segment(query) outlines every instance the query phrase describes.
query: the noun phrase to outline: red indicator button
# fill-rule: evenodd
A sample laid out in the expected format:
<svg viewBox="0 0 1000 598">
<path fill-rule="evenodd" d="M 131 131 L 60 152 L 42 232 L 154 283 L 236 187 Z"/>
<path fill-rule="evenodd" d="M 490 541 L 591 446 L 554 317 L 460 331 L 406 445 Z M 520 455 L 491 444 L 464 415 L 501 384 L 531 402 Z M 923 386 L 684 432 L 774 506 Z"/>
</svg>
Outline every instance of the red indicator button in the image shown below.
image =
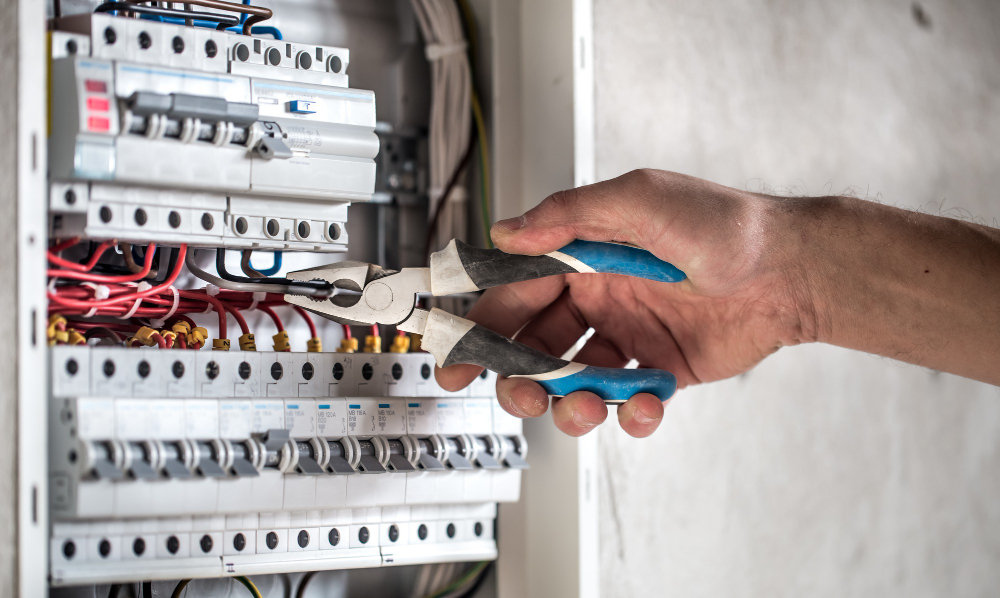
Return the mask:
<svg viewBox="0 0 1000 598">
<path fill-rule="evenodd" d="M 110 119 L 103 117 L 91 116 L 88 120 L 88 130 L 95 132 L 107 132 L 110 128 Z"/>
<path fill-rule="evenodd" d="M 87 101 L 87 105 L 88 109 L 95 111 L 103 112 L 107 112 L 109 109 L 109 100 L 105 98 L 95 97 L 90 97 Z"/>
<path fill-rule="evenodd" d="M 103 81 L 95 80 L 85 80 L 85 87 L 88 92 L 99 93 L 107 93 L 107 83 Z"/>
</svg>

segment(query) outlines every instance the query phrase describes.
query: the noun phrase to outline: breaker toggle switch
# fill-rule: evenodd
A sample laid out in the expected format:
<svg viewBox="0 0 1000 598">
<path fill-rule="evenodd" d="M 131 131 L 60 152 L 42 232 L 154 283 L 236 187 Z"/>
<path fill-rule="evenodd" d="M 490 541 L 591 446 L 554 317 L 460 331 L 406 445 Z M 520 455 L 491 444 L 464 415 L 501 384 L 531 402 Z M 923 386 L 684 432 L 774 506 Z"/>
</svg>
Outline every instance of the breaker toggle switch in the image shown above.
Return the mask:
<svg viewBox="0 0 1000 598">
<path fill-rule="evenodd" d="M 149 480 L 158 478 L 159 476 L 153 465 L 158 461 L 158 456 L 155 446 L 148 442 L 129 442 L 125 444 L 126 451 L 127 471 L 130 477 L 137 479 L 144 479 Z"/>
<path fill-rule="evenodd" d="M 351 464 L 352 450 L 349 450 L 351 446 L 349 442 L 345 445 L 346 439 L 343 441 L 328 441 L 329 457 L 327 468 L 330 473 L 341 475 L 348 475 L 358 473 Z"/>
<path fill-rule="evenodd" d="M 446 464 L 450 469 L 459 470 L 471 470 L 475 468 L 466 457 L 462 453 L 462 445 L 458 437 L 445 437 L 444 442 L 447 448 Z"/>
<path fill-rule="evenodd" d="M 182 442 L 166 442 L 161 445 L 162 470 L 166 477 L 172 479 L 186 479 L 192 477 L 192 472 L 186 464 L 191 462 L 191 450 Z"/>
<path fill-rule="evenodd" d="M 295 443 L 298 452 L 298 458 L 296 464 L 296 471 L 301 474 L 306 475 L 319 475 L 324 473 L 324 469 L 318 464 L 321 459 L 320 452 L 320 448 L 311 442 L 305 442 L 299 441 Z"/>
<path fill-rule="evenodd" d="M 95 479 L 102 480 L 119 480 L 125 477 L 122 468 L 125 461 L 124 449 L 120 444 L 112 441 L 98 441 L 83 444 L 84 469 Z"/>
<path fill-rule="evenodd" d="M 442 471 L 446 469 L 440 458 L 444 455 L 445 449 L 438 436 L 426 438 L 421 438 L 416 440 L 418 453 L 417 464 L 417 468 L 421 470 L 432 471 Z"/>
<path fill-rule="evenodd" d="M 364 474 L 377 474 L 386 473 L 386 469 L 381 458 L 379 458 L 385 456 L 385 448 L 376 438 L 378 437 L 374 437 L 370 439 L 358 439 L 359 451 L 359 457 L 358 472 Z"/>
<path fill-rule="evenodd" d="M 216 478 L 225 477 L 226 473 L 223 467 L 225 460 L 225 449 L 221 442 L 217 441 L 197 441 L 194 443 L 196 450 L 196 458 L 195 471 L 203 477 L 210 478 Z"/>
<path fill-rule="evenodd" d="M 239 477 L 258 477 L 260 473 L 255 465 L 259 459 L 259 447 L 254 441 L 249 440 L 244 442 L 231 443 L 231 448 L 232 462 L 230 469 L 234 476 Z"/>
<path fill-rule="evenodd" d="M 276 123 L 270 122 L 264 122 L 259 125 L 264 132 L 254 149 L 260 157 L 267 160 L 276 159 L 289 159 L 293 157 L 293 152 L 284 141 L 284 136 L 280 128 Z"/>
<path fill-rule="evenodd" d="M 468 450 L 463 445 L 463 454 L 481 468 L 490 470 L 499 469 L 503 467 L 498 458 L 501 449 L 499 439 L 491 435 L 489 436 L 467 436 Z"/>
<path fill-rule="evenodd" d="M 516 436 L 505 436 L 500 438 L 502 449 L 502 461 L 508 468 L 517 469 L 528 469 L 529 466 L 525 459 L 527 448 L 525 438 Z"/>
<path fill-rule="evenodd" d="M 398 472 L 411 472 L 416 470 L 409 459 L 416 454 L 416 449 L 415 444 L 409 437 L 405 437 L 398 439 L 387 439 L 388 453 L 388 470 Z"/>
</svg>

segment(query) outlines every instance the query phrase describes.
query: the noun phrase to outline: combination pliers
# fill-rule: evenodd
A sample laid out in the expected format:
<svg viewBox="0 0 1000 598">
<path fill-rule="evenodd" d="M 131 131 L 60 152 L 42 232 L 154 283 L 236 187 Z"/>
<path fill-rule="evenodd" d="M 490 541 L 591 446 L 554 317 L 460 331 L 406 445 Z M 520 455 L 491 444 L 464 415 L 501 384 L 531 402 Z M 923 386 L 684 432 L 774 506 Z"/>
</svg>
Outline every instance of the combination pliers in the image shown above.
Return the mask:
<svg viewBox="0 0 1000 598">
<path fill-rule="evenodd" d="M 571 273 L 606 273 L 627 275 L 659 282 L 678 282 L 686 278 L 683 272 L 646 251 L 630 245 L 577 240 L 557 251 L 537 256 L 509 254 L 498 250 L 479 249 L 453 239 L 444 249 L 431 255 L 430 267 L 387 270 L 376 265 L 348 261 L 292 272 L 287 278 L 304 281 L 322 281 L 355 293 L 336 293 L 325 299 L 293 294 L 284 295 L 286 301 L 339 323 L 365 325 L 376 324 L 395 325 L 398 330 L 422 335 L 421 347 L 432 354 L 438 365 L 472 364 L 484 367 L 506 377 L 522 377 L 537 381 L 550 395 L 561 396 L 580 390 L 592 391 L 609 404 L 621 404 L 636 393 L 651 393 L 662 401 L 668 399 L 676 389 L 676 379 L 670 372 L 654 369 L 624 369 L 595 367 L 560 359 L 538 351 L 460 317 L 435 308 L 428 311 L 417 307 L 418 294 L 439 296 L 466 293 L 526 280 Z"/>
</svg>

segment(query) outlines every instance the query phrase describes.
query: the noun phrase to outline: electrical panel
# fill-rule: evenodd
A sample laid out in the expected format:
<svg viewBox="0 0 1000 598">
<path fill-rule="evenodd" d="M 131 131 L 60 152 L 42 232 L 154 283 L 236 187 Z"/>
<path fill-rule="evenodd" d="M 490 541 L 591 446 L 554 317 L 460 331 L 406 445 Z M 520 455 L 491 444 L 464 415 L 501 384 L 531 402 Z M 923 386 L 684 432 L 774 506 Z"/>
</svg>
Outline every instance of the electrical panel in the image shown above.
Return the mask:
<svg viewBox="0 0 1000 598">
<path fill-rule="evenodd" d="M 54 586 L 251 575 L 495 559 L 497 503 L 518 501 L 528 448 L 519 421 L 498 407 L 493 374 L 485 374 L 464 390 L 449 393 L 434 382 L 432 355 L 413 349 L 406 335 L 394 337 L 392 352 L 381 353 L 378 330 L 360 346 L 345 334 L 339 351 L 322 351 L 321 334 L 341 327 L 310 321 L 309 352 L 293 352 L 277 310 L 286 310 L 279 291 L 258 290 L 281 266 L 276 252 L 273 273 L 253 270 L 248 250 L 296 252 L 294 258 L 328 260 L 349 248 L 348 205 L 400 189 L 415 195 L 423 185 L 411 167 L 380 159 L 374 92 L 348 87 L 349 49 L 98 12 L 60 17 L 51 33 L 49 172 L 50 380 L 49 415 L 50 579 Z M 222 276 L 227 250 L 244 250 L 244 280 L 220 288 L 191 277 L 195 248 L 214 248 Z M 268 314 L 279 329 L 272 351 L 260 351 L 246 318 Z M 235 318 L 242 332 L 231 344 L 225 326 Z M 415 156 L 413 137 L 389 136 Z"/>
</svg>

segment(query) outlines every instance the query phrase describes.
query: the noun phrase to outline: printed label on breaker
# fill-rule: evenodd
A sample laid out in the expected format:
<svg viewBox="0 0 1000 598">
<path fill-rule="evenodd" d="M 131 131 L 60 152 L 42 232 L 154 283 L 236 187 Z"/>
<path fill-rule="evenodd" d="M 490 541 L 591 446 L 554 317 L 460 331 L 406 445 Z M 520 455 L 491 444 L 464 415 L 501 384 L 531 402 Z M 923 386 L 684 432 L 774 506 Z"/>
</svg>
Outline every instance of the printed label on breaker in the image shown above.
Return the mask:
<svg viewBox="0 0 1000 598">
<path fill-rule="evenodd" d="M 366 436 L 376 434 L 377 424 L 377 401 L 362 399 L 348 399 L 348 431 L 350 435 L 357 436 Z"/>
<path fill-rule="evenodd" d="M 146 438 L 161 439 L 179 439 L 184 437 L 185 419 L 184 402 L 174 399 L 153 399 L 148 401 L 150 405 L 150 411 L 148 415 L 148 424 Z"/>
<path fill-rule="evenodd" d="M 78 437 L 82 439 L 110 439 L 114 437 L 115 409 L 114 401 L 110 399 L 79 399 L 77 403 Z"/>
<path fill-rule="evenodd" d="M 492 399 L 468 399 L 463 401 L 464 408 L 464 423 L 466 432 L 476 434 L 488 434 L 492 432 Z"/>
<path fill-rule="evenodd" d="M 279 401 L 256 400 L 252 402 L 252 415 L 251 432 L 259 433 L 263 433 L 273 429 L 284 429 L 284 403 Z"/>
<path fill-rule="evenodd" d="M 426 400 L 416 401 L 410 400 L 407 404 L 407 430 L 409 434 L 431 434 L 436 433 L 436 412 L 433 400 Z"/>
<path fill-rule="evenodd" d="M 235 401 L 219 401 L 219 434 L 222 439 L 244 439 L 250 436 L 252 420 L 251 413 L 251 402 L 243 400 Z"/>
<path fill-rule="evenodd" d="M 117 399 L 115 405 L 116 437 L 120 439 L 138 439 L 150 437 L 150 401 L 146 399 Z"/>
<path fill-rule="evenodd" d="M 294 438 L 313 438 L 316 434 L 316 415 L 315 402 L 308 400 L 290 400 L 285 402 L 285 426 L 289 431 L 290 436 Z"/>
<path fill-rule="evenodd" d="M 347 435 L 346 401 L 342 400 L 320 400 L 316 402 L 317 424 L 317 436 L 325 438 L 338 438 Z"/>
<path fill-rule="evenodd" d="M 460 433 L 464 432 L 464 417 L 462 401 L 458 400 L 450 400 L 436 402 L 437 414 L 437 433 Z"/>
<path fill-rule="evenodd" d="M 379 402 L 378 407 L 377 429 L 379 435 L 404 435 L 406 432 L 406 414 L 401 401 L 394 401 L 392 402 Z"/>
<path fill-rule="evenodd" d="M 185 433 L 184 438 L 195 439 L 208 439 L 217 437 L 220 429 L 219 418 L 219 402 L 214 400 L 201 400 L 194 399 L 184 401 L 185 409 Z"/>
</svg>

